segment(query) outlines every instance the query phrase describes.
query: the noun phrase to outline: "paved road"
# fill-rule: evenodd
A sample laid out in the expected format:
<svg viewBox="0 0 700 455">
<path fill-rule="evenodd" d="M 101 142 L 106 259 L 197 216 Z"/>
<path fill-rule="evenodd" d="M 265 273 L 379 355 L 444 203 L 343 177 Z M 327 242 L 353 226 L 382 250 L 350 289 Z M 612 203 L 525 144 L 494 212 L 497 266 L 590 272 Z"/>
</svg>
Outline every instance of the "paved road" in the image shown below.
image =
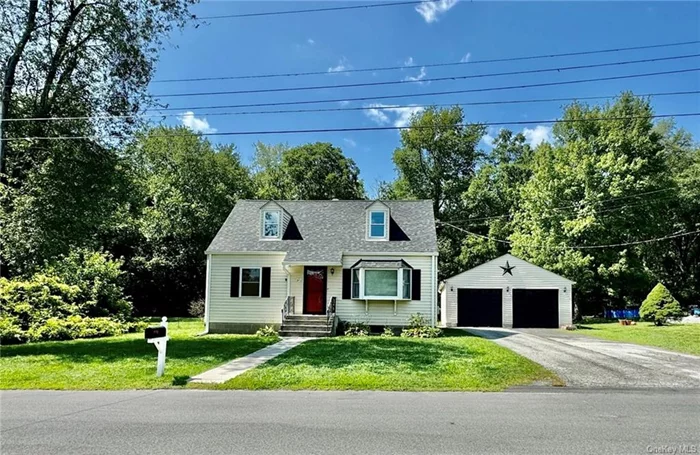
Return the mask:
<svg viewBox="0 0 700 455">
<path fill-rule="evenodd" d="M 425 454 L 472 453 L 487 454 L 528 453 L 565 455 L 602 453 L 647 454 L 650 448 L 700 445 L 699 420 L 700 394 L 695 391 L 574 391 L 570 389 L 548 389 L 497 393 L 310 392 L 149 391 L 95 392 L 10 391 L 0 394 L 1 453 L 6 454 L 195 454 L 369 454 L 380 453 Z"/>
<path fill-rule="evenodd" d="M 700 389 L 700 357 L 672 352 L 646 346 L 603 340 L 556 329 L 520 329 L 516 330 L 481 328 L 477 329 L 469 328 L 468 331 L 491 340 L 537 362 L 558 374 L 570 386 L 579 387 L 630 388 L 691 388 Z"/>
</svg>

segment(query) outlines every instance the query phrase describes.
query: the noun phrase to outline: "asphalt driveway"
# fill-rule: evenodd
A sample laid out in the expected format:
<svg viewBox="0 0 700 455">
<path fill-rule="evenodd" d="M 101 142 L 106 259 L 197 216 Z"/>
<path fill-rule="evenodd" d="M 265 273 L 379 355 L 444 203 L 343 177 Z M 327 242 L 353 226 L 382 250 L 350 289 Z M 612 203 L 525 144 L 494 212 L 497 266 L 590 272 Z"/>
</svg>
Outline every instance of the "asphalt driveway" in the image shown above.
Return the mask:
<svg viewBox="0 0 700 455">
<path fill-rule="evenodd" d="M 675 389 L 700 388 L 700 357 L 667 351 L 661 349 L 633 344 L 596 339 L 572 332 L 555 329 L 522 329 L 514 330 L 498 328 L 466 328 L 471 333 L 489 339 L 530 359 L 557 373 L 570 387 L 597 388 L 670 388 Z"/>
</svg>

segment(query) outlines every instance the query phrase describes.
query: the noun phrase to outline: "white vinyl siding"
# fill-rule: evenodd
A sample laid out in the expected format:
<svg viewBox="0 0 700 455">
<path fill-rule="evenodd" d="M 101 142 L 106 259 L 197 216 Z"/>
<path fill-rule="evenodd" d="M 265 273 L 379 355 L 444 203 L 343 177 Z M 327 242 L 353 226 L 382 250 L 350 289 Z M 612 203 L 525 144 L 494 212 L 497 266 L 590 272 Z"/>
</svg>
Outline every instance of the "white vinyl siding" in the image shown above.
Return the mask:
<svg viewBox="0 0 700 455">
<path fill-rule="evenodd" d="M 286 275 L 282 266 L 282 261 L 285 256 L 284 252 L 279 254 L 211 254 L 209 302 L 209 323 L 260 323 L 279 324 L 281 320 L 281 311 L 286 295 Z M 242 275 L 242 269 L 251 267 L 256 268 L 271 267 L 270 283 L 270 298 L 252 297 L 230 297 L 231 267 L 240 267 Z"/>
<path fill-rule="evenodd" d="M 558 289 L 559 295 L 559 325 L 567 325 L 572 323 L 572 282 L 567 279 L 511 255 L 505 255 L 445 280 L 445 286 L 441 298 L 442 324 L 452 328 L 457 325 L 458 317 L 457 312 L 458 308 L 457 296 L 459 288 L 496 289 L 502 289 L 502 321 L 503 327 L 513 327 L 513 289 Z M 513 267 L 513 276 L 507 274 L 503 275 L 503 271 L 499 266 L 505 266 L 506 260 Z"/>
</svg>

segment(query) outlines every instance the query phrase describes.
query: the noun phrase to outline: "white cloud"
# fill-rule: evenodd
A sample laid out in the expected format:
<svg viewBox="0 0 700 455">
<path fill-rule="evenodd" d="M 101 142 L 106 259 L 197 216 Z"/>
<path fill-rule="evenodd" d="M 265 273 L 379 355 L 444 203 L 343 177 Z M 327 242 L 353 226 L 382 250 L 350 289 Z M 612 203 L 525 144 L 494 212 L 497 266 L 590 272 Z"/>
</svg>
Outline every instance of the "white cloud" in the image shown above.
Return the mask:
<svg viewBox="0 0 700 455">
<path fill-rule="evenodd" d="M 344 107 L 350 104 L 350 101 L 344 100 L 342 100 L 337 103 L 342 107 Z"/>
<path fill-rule="evenodd" d="M 419 81 L 425 78 L 427 74 L 425 68 L 426 67 L 421 67 L 420 70 L 419 74 L 415 76 L 406 76 L 403 81 L 410 81 L 417 82 L 421 84 L 422 84 L 424 83 Z"/>
<path fill-rule="evenodd" d="M 407 60 L 404 61 L 404 66 L 413 66 L 414 62 L 413 58 L 410 55 Z"/>
<path fill-rule="evenodd" d="M 352 69 L 352 67 L 349 63 L 346 57 L 342 57 L 339 61 L 337 65 L 333 67 L 329 67 L 328 70 L 329 73 L 340 72 Z"/>
<path fill-rule="evenodd" d="M 534 129 L 524 128 L 522 132 L 526 139 L 529 144 L 534 147 L 538 145 L 543 142 L 551 142 L 552 138 L 551 134 L 552 128 L 547 126 L 541 125 L 537 125 Z"/>
<path fill-rule="evenodd" d="M 446 12 L 457 4 L 457 0 L 441 0 L 437 1 L 423 2 L 416 6 L 415 9 L 424 19 L 428 23 L 432 23 L 438 20 L 438 16 Z"/>
<path fill-rule="evenodd" d="M 423 112 L 424 108 L 420 106 L 392 107 L 389 105 L 375 103 L 365 106 L 373 109 L 365 109 L 365 115 L 379 125 L 385 125 L 392 124 L 396 127 L 401 128 L 408 126 L 412 116 L 417 113 Z"/>
<path fill-rule="evenodd" d="M 344 138 L 343 141 L 351 147 L 355 148 L 357 144 L 355 141 L 350 138 Z"/>
<path fill-rule="evenodd" d="M 307 41 L 308 44 L 310 45 L 314 45 L 315 43 L 316 42 L 312 39 L 310 37 Z"/>
<path fill-rule="evenodd" d="M 465 62 L 469 62 L 471 58 L 471 54 L 469 51 L 460 61 L 460 62 L 465 63 Z"/>
<path fill-rule="evenodd" d="M 218 130 L 210 126 L 208 122 L 205 118 L 199 118 L 195 117 L 194 112 L 190 111 L 186 111 L 186 112 L 179 114 L 178 117 L 182 124 L 184 126 L 190 129 L 195 132 L 200 133 L 214 133 Z"/>
<path fill-rule="evenodd" d="M 489 127 L 487 130 L 486 134 L 482 137 L 482 141 L 489 147 L 493 148 L 496 137 L 500 132 L 500 130 L 495 128 L 496 127 Z"/>
</svg>

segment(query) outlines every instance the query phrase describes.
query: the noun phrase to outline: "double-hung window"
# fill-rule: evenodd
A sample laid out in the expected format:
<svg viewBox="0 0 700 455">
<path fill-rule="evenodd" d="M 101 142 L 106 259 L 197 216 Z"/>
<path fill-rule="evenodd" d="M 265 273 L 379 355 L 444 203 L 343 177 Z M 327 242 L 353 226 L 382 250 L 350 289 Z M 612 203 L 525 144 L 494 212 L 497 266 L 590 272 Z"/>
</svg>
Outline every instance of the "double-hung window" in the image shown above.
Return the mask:
<svg viewBox="0 0 700 455">
<path fill-rule="evenodd" d="M 263 215 L 262 238 L 275 239 L 280 237 L 280 212 L 275 210 L 276 211 L 264 211 Z"/>
<path fill-rule="evenodd" d="M 369 227 L 368 237 L 371 239 L 387 239 L 387 220 L 388 216 L 386 211 L 371 211 L 369 215 Z"/>
<path fill-rule="evenodd" d="M 241 268 L 240 283 L 240 296 L 245 297 L 261 297 L 261 268 Z"/>
</svg>

